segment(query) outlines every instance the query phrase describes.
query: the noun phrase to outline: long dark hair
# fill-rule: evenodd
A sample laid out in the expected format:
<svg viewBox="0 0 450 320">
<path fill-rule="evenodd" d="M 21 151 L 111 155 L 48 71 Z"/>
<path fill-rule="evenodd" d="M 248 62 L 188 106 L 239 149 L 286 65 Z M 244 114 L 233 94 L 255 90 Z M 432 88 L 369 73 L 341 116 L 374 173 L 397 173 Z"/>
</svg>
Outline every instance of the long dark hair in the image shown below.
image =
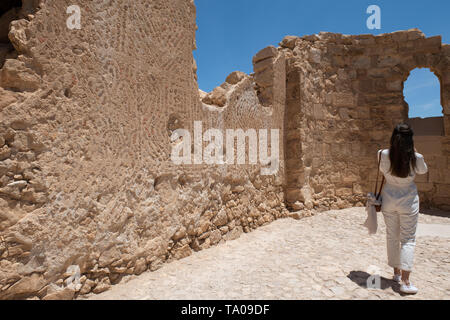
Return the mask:
<svg viewBox="0 0 450 320">
<path fill-rule="evenodd" d="M 415 149 L 414 147 L 413 134 L 414 134 L 412 129 L 407 123 L 403 123 L 397 125 L 394 129 L 391 139 L 390 144 L 389 155 L 391 166 L 390 171 L 392 175 L 403 178 L 407 177 L 411 172 L 411 167 L 415 169 L 416 163 Z"/>
</svg>

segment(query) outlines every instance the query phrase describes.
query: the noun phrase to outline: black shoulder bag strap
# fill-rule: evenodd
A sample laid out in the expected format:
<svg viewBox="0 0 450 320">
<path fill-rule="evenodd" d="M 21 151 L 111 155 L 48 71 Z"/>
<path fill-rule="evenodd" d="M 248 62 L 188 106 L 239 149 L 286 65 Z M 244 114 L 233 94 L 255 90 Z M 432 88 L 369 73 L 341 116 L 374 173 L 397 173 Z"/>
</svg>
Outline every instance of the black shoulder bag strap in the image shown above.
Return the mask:
<svg viewBox="0 0 450 320">
<path fill-rule="evenodd" d="M 382 189 L 385 181 L 385 178 L 383 174 L 382 176 L 382 180 L 379 191 L 377 194 L 378 186 L 378 182 L 380 170 L 381 159 L 381 155 L 382 151 L 380 153 L 379 151 L 378 162 L 378 166 L 377 177 L 375 189 L 374 195 L 376 196 L 376 200 L 378 200 L 381 194 Z"/>
</svg>

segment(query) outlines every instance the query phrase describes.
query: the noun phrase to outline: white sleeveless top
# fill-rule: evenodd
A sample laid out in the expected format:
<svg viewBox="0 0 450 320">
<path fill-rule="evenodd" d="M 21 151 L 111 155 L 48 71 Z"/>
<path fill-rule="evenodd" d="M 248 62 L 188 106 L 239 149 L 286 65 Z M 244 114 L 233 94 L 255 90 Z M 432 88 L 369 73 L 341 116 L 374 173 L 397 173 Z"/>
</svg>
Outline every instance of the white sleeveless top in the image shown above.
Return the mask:
<svg viewBox="0 0 450 320">
<path fill-rule="evenodd" d="M 389 149 L 378 150 L 378 156 L 381 151 L 381 157 L 380 170 L 384 176 L 386 181 L 382 191 L 382 211 L 390 212 L 411 213 L 417 213 L 419 210 L 419 198 L 416 185 L 415 185 L 414 181 L 416 174 L 424 174 L 428 172 L 428 169 L 422 154 L 416 152 L 416 167 L 412 169 L 410 174 L 408 177 L 402 178 L 394 176 L 390 173 L 390 168 Z"/>
</svg>

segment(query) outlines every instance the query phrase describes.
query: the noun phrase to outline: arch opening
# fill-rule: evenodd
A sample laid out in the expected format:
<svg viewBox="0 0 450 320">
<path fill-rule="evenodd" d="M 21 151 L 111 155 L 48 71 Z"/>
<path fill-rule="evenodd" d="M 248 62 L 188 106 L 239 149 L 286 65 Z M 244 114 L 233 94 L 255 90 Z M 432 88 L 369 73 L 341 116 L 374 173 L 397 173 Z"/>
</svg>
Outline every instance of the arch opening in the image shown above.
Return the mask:
<svg viewBox="0 0 450 320">
<path fill-rule="evenodd" d="M 416 68 L 410 72 L 408 79 L 404 83 L 404 100 L 408 109 L 408 122 L 412 127 L 416 136 L 444 136 L 444 132 L 443 109 L 441 103 L 440 80 L 429 68 Z"/>
</svg>

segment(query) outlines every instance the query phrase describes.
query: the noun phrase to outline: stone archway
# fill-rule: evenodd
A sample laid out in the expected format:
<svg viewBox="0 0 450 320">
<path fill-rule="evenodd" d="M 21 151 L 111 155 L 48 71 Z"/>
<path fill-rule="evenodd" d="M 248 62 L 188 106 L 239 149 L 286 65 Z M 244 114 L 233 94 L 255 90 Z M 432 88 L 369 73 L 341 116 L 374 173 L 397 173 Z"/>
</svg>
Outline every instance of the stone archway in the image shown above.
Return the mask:
<svg viewBox="0 0 450 320">
<path fill-rule="evenodd" d="M 407 121 L 411 126 L 415 133 L 414 139 L 416 148 L 419 153 L 423 154 L 429 167 L 429 172 L 424 175 L 416 176 L 416 182 L 420 195 L 422 205 L 426 207 L 431 207 L 445 205 L 446 201 L 443 198 L 447 196 L 448 192 L 446 185 L 448 181 L 445 171 L 448 171 L 447 164 L 447 158 L 444 152 L 443 143 L 445 138 L 444 115 L 444 111 L 442 107 L 442 116 L 421 118 L 417 117 L 409 117 Z M 438 78 L 440 89 L 440 97 L 441 107 L 443 101 L 442 78 L 437 70 L 432 68 L 424 68 L 431 71 Z M 410 111 L 411 107 L 404 96 L 404 103 L 407 110 Z M 417 69 L 414 69 L 409 72 L 405 81 L 409 78 L 412 71 Z"/>
<path fill-rule="evenodd" d="M 444 125 L 444 111 L 441 104 L 442 98 L 442 89 L 438 94 L 439 96 L 437 100 L 433 98 L 431 102 L 439 101 L 439 115 L 428 116 L 422 117 L 415 116 L 411 116 L 411 110 L 418 107 L 414 105 L 410 105 L 406 96 L 406 90 L 409 89 L 405 87 L 406 80 L 403 85 L 404 87 L 404 103 L 407 109 L 408 113 L 408 122 L 414 130 L 416 137 L 436 137 L 436 139 L 445 136 Z M 409 73 L 407 79 L 408 81 L 412 76 L 412 72 L 416 70 L 425 69 L 429 71 L 438 81 L 439 88 L 443 87 L 442 86 L 440 77 L 434 72 L 433 72 L 428 68 L 416 68 Z M 421 87 L 417 87 L 418 92 L 414 93 L 411 93 L 411 95 L 421 93 L 420 88 Z M 443 148 L 439 147 L 440 154 Z M 429 106 L 434 103 L 428 103 Z M 423 86 L 426 87 L 426 84 Z"/>
</svg>

